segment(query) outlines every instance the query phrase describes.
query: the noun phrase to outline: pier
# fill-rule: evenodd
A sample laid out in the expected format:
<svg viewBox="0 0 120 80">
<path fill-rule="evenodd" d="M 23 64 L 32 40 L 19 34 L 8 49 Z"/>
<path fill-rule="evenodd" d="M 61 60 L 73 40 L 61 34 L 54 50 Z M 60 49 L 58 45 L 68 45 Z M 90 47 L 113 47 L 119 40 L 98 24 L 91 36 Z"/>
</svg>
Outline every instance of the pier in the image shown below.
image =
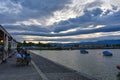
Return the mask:
<svg viewBox="0 0 120 80">
<path fill-rule="evenodd" d="M 72 69 L 71 69 L 59 64 L 45 58 L 41 56 L 39 56 L 35 54 L 31 53 L 33 58 L 32 58 L 38 70 L 39 69 L 42 73 L 43 75 L 44 73 L 43 79 L 44 77 L 48 78 L 43 80 L 96 80 L 96 79 L 87 75 L 76 71 Z"/>
<path fill-rule="evenodd" d="M 29 50 L 29 54 L 30 53 L 32 57 L 32 61 L 31 61 L 30 65 L 26 66 L 27 65 L 20 66 L 16 65 L 16 61 L 15 54 L 17 52 L 16 48 L 17 50 L 17 41 L 14 39 L 13 38 L 1 25 L 0 28 L 0 45 L 2 49 L 1 48 L 0 55 L 0 72 L 1 70 L 0 75 L 0 80 L 97 80 L 93 78 L 88 76 L 89 75 L 83 74 L 74 70 L 68 68 L 64 66 L 57 63 L 51 61 L 43 57 L 30 52 Z"/>
<path fill-rule="evenodd" d="M 0 72 L 1 70 L 0 76 L 0 80 L 97 80 L 93 78 L 88 76 L 88 75 L 83 74 L 74 70 L 70 69 L 66 67 L 51 61 L 47 59 L 32 53 L 31 52 L 32 58 L 32 59 L 31 63 L 27 66 L 23 65 L 24 66 L 17 66 L 16 63 L 15 55 L 11 56 L 13 57 L 8 58 L 6 63 L 0 64 Z"/>
</svg>

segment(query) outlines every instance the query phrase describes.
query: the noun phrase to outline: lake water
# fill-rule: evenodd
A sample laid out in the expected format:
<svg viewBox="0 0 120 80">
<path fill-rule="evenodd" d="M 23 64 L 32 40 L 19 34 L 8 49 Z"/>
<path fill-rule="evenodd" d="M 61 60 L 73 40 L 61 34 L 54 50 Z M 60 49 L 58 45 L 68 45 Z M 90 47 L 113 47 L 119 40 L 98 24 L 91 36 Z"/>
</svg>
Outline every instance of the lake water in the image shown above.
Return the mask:
<svg viewBox="0 0 120 80">
<path fill-rule="evenodd" d="M 89 53 L 87 54 L 82 54 L 81 55 L 80 50 L 40 50 L 42 51 L 38 50 L 32 50 L 33 53 L 34 51 L 34 53 L 49 59 L 57 63 L 61 64 L 65 66 L 73 69 L 86 74 L 95 78 L 99 80 L 120 80 L 120 76 L 116 76 L 119 74 L 120 70 L 116 69 L 116 65 L 119 64 L 120 64 L 120 49 L 104 49 L 107 50 L 113 53 L 113 56 L 104 56 L 102 55 L 102 51 L 105 51 L 102 49 L 95 49 L 91 50 L 93 49 L 89 50 L 88 49 Z"/>
</svg>

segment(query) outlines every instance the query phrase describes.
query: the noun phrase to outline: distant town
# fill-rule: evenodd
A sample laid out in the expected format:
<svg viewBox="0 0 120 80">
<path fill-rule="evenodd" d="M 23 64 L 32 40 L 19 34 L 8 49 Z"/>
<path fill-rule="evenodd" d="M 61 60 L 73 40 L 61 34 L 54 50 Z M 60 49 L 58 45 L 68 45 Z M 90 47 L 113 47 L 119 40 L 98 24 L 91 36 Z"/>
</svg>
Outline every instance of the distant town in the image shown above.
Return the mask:
<svg viewBox="0 0 120 80">
<path fill-rule="evenodd" d="M 28 44 L 25 40 L 23 43 L 18 43 L 18 47 L 21 48 L 33 49 L 42 50 L 68 50 L 83 49 L 120 49 L 120 40 L 106 40 L 102 41 L 92 42 L 88 42 L 74 43 L 45 43 L 47 44 L 39 42 L 37 43 L 28 42 Z"/>
</svg>

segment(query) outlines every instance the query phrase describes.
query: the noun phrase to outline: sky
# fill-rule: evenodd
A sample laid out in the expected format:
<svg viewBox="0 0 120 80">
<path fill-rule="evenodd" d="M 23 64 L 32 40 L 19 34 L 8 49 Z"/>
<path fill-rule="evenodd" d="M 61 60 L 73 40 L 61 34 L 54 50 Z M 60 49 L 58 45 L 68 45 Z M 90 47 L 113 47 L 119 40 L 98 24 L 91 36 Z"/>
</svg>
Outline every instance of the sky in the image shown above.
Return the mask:
<svg viewBox="0 0 120 80">
<path fill-rule="evenodd" d="M 29 42 L 34 42 L 53 43 L 68 43 L 87 42 L 91 42 L 101 40 L 103 40 L 120 39 L 120 1 L 118 0 L 0 0 L 0 24 L 11 34 L 13 38 L 20 42 L 22 42 L 25 40 Z"/>
</svg>

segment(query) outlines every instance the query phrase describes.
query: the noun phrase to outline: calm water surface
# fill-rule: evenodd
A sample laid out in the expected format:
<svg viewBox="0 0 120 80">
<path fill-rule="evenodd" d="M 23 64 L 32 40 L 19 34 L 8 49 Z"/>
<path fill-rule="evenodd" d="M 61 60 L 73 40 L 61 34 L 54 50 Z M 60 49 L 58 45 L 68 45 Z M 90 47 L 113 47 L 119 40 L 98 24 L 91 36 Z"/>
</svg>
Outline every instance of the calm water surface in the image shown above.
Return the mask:
<svg viewBox="0 0 120 80">
<path fill-rule="evenodd" d="M 52 50 L 54 51 L 48 50 L 40 50 L 42 51 L 36 50 L 31 51 L 34 52 L 34 53 L 49 59 L 53 61 L 68 67 L 78 71 L 86 74 L 95 78 L 99 80 L 120 80 L 120 77 L 116 75 L 118 75 L 120 71 L 120 70 L 117 70 L 116 67 L 117 64 L 120 64 L 120 49 L 105 49 L 113 53 L 113 56 L 104 56 L 102 55 L 102 51 L 105 51 L 102 49 L 96 49 L 94 50 L 88 50 L 89 52 L 89 54 L 81 54 L 79 50 L 62 50 L 58 51 Z"/>
</svg>

